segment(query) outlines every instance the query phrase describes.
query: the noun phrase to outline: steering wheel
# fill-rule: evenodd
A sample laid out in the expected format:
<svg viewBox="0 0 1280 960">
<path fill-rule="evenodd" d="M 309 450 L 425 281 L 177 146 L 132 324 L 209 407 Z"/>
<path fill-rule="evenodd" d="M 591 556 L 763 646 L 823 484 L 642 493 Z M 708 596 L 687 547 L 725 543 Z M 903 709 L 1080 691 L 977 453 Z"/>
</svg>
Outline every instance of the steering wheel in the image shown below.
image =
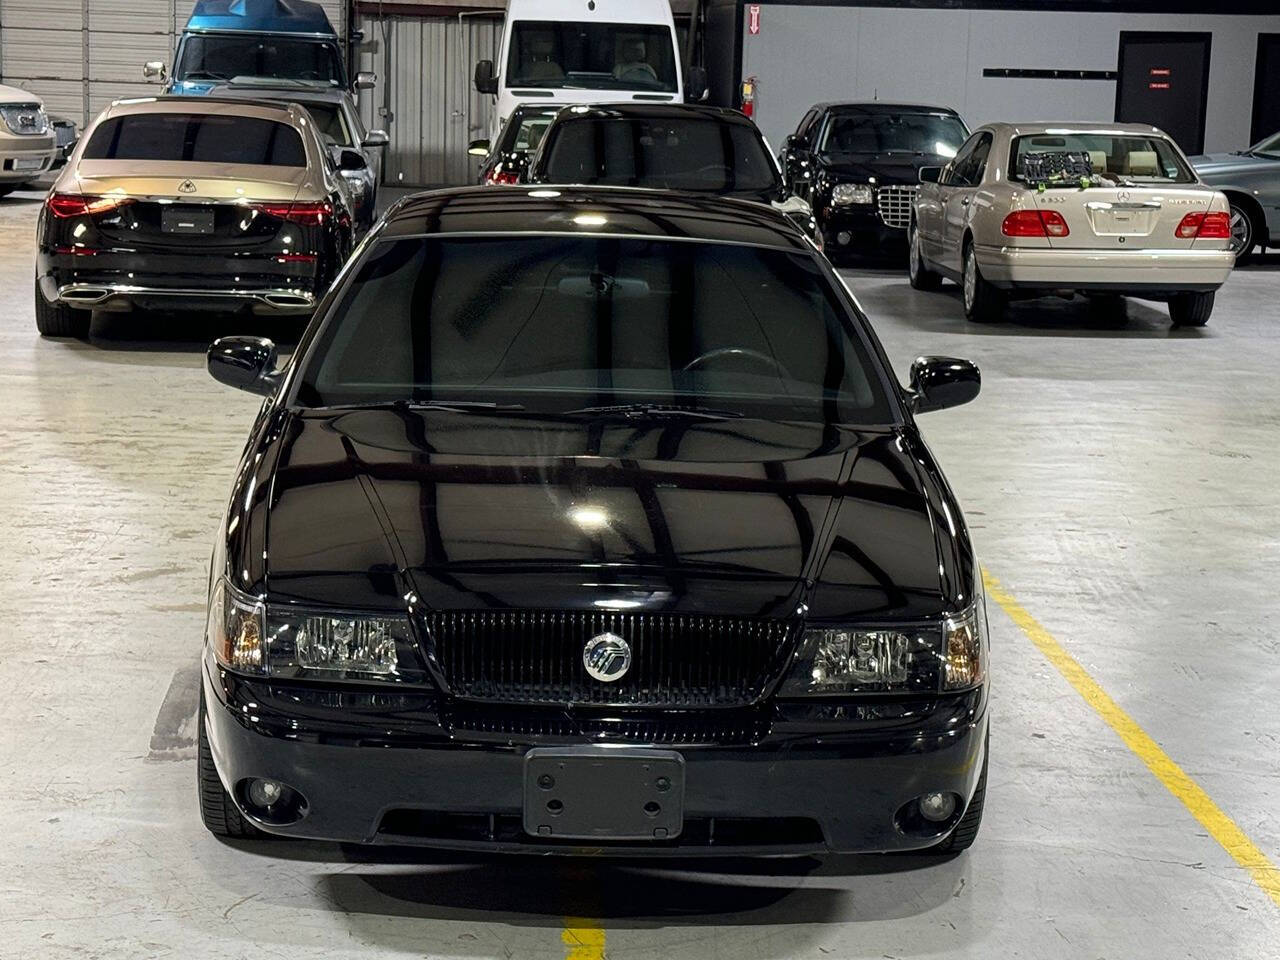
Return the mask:
<svg viewBox="0 0 1280 960">
<path fill-rule="evenodd" d="M 741 347 L 722 347 L 707 351 L 692 360 L 682 368 L 684 372 L 690 372 L 706 363 L 726 358 L 744 358 L 768 365 L 780 379 L 789 380 L 793 379 L 784 366 L 775 358 L 753 349 Z"/>
</svg>

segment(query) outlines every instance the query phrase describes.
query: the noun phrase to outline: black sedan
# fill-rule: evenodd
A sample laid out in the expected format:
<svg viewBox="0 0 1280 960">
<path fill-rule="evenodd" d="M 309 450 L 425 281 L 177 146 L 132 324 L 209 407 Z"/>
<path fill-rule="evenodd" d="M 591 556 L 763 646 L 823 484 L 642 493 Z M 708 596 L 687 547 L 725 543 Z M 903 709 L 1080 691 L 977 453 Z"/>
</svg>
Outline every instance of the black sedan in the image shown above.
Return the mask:
<svg viewBox="0 0 1280 960">
<path fill-rule="evenodd" d="M 220 381 L 268 396 L 251 431 L 213 556 L 199 726 L 199 796 L 205 826 L 220 836 L 275 835 L 505 851 L 656 855 L 964 849 L 973 841 L 982 815 L 987 756 L 986 619 L 980 574 L 960 510 L 913 420 L 916 413 L 964 402 L 978 393 L 979 371 L 964 360 L 919 358 L 900 387 L 868 323 L 828 263 L 784 217 L 758 204 L 637 190 L 472 188 L 425 194 L 401 202 L 380 222 L 282 370 L 269 340 L 227 337 L 210 347 L 209 369 Z"/>
<path fill-rule="evenodd" d="M 470 155 L 483 158 L 478 175 L 478 183 L 490 185 L 509 185 L 519 183 L 546 130 L 559 111 L 561 107 L 531 104 L 520 104 L 512 112 L 493 143 L 484 139 L 472 141 L 468 151 Z"/>
<path fill-rule="evenodd" d="M 810 108 L 783 146 L 782 165 L 788 190 L 810 201 L 829 256 L 851 251 L 866 254 L 881 252 L 887 246 L 895 252 L 905 251 L 907 229 L 922 167 L 946 164 L 968 137 L 968 129 L 955 111 L 946 108 L 876 102 L 859 103 L 822 103 Z"/>
</svg>

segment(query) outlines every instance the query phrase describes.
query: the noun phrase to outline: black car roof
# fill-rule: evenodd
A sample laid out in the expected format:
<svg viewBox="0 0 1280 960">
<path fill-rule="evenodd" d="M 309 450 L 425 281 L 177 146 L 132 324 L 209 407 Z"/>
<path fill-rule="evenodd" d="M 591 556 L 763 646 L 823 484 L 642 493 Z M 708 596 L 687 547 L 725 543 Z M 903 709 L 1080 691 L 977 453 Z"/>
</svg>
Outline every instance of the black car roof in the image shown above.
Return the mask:
<svg viewBox="0 0 1280 960">
<path fill-rule="evenodd" d="M 677 119 L 695 116 L 753 127 L 755 123 L 739 111 L 723 107 L 693 104 L 627 102 L 626 103 L 567 106 L 561 109 L 558 119 L 569 120 L 598 118 Z"/>
<path fill-rule="evenodd" d="M 391 237 L 430 234 L 479 234 L 578 233 L 703 240 L 767 246 L 807 252 L 810 248 L 802 233 L 785 216 L 761 203 L 712 196 L 623 187 L 531 185 L 527 187 L 464 187 L 421 193 L 404 198 L 387 211 L 383 236 Z M 574 220 L 586 214 L 592 218 L 583 224 Z"/>
<path fill-rule="evenodd" d="M 958 112 L 952 108 L 934 105 L 883 102 L 879 101 L 862 102 L 858 101 L 834 101 L 815 104 L 813 109 L 824 111 L 859 112 L 869 114 L 926 113 L 942 113 L 959 116 Z"/>
</svg>

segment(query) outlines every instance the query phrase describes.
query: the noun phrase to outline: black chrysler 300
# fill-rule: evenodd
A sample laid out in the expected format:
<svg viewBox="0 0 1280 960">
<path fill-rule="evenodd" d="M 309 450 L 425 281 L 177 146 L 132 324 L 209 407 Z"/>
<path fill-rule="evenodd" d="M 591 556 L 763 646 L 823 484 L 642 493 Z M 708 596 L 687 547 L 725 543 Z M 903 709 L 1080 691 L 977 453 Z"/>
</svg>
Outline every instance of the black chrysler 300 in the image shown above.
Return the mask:
<svg viewBox="0 0 1280 960">
<path fill-rule="evenodd" d="M 981 820 L 987 757 L 986 619 L 980 576 L 960 510 L 912 416 L 973 398 L 980 379 L 971 363 L 939 357 L 916 360 L 909 389 L 898 385 L 867 321 L 827 262 L 782 215 L 757 204 L 620 188 L 447 190 L 402 201 L 378 225 L 323 302 L 291 361 L 279 371 L 270 341 L 227 337 L 210 347 L 209 367 L 218 380 L 267 395 L 242 458 L 213 559 L 202 691 L 199 765 L 201 814 L 212 832 L 515 851 L 701 854 L 964 849 Z"/>
</svg>

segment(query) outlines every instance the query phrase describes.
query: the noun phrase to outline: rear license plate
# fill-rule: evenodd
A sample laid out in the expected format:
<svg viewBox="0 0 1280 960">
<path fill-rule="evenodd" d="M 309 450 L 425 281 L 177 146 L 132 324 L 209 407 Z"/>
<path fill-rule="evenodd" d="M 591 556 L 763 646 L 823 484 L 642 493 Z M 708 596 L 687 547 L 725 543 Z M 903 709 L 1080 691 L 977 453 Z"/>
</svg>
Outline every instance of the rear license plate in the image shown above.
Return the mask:
<svg viewBox="0 0 1280 960">
<path fill-rule="evenodd" d="M 666 840 L 678 837 L 683 827 L 684 760 L 677 752 L 622 748 L 617 749 L 581 748 L 534 748 L 525 756 L 523 821 L 525 832 L 537 837 L 584 840 Z"/>
<path fill-rule="evenodd" d="M 38 170 L 42 168 L 45 162 L 43 158 L 15 158 L 12 162 L 11 168 L 15 171 Z"/>
<path fill-rule="evenodd" d="M 1099 236 L 1134 235 L 1147 235 L 1152 231 L 1154 213 L 1150 210 L 1136 209 L 1093 210 L 1093 221 L 1095 232 Z"/>
<path fill-rule="evenodd" d="M 168 207 L 161 211 L 161 232 L 180 234 L 208 235 L 214 233 L 214 211 L 196 208 Z"/>
</svg>

